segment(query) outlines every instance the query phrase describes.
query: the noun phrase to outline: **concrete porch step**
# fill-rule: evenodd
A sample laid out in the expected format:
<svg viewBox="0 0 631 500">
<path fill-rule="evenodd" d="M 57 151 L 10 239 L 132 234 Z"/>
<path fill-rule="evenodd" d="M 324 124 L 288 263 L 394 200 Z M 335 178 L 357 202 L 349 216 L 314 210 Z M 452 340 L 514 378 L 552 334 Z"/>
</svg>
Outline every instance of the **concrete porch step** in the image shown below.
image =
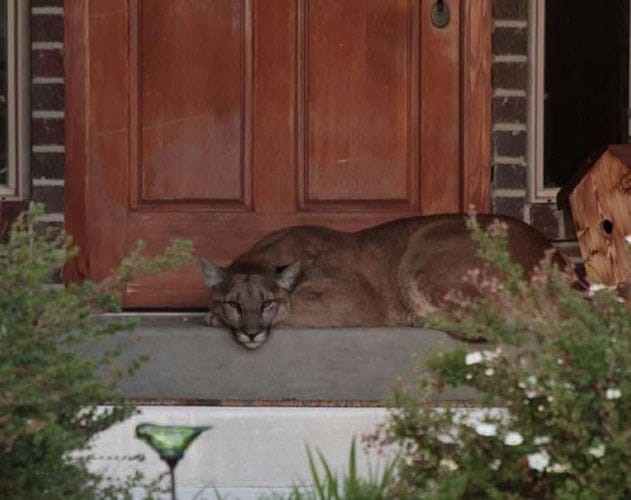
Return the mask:
<svg viewBox="0 0 631 500">
<path fill-rule="evenodd" d="M 111 347 L 115 341 L 120 342 L 124 353 L 123 360 L 142 354 L 150 358 L 137 373 L 123 383 L 122 389 L 127 397 L 143 402 L 169 404 L 240 405 L 253 403 L 267 405 L 348 405 L 377 404 L 390 396 L 397 377 L 412 380 L 416 369 L 428 355 L 453 348 L 461 343 L 441 332 L 419 328 L 393 327 L 365 328 L 281 329 L 274 332 L 266 343 L 257 350 L 250 351 L 236 343 L 229 331 L 204 326 L 201 314 L 139 314 L 140 327 L 133 332 L 122 332 L 97 348 Z M 456 388 L 445 392 L 441 400 L 464 401 L 472 399 L 476 394 L 466 388 Z"/>
</svg>

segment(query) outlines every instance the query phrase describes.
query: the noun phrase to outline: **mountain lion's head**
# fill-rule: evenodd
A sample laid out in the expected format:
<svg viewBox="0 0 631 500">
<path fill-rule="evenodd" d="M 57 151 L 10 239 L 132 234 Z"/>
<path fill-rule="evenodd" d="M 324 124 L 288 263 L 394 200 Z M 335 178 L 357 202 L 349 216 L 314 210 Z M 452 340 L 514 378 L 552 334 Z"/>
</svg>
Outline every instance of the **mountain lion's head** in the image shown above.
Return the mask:
<svg viewBox="0 0 631 500">
<path fill-rule="evenodd" d="M 209 314 L 210 323 L 216 326 L 225 326 L 232 331 L 237 341 L 249 349 L 256 349 L 266 341 L 273 327 L 288 315 L 290 308 L 289 293 L 296 283 L 300 270 L 300 264 L 296 262 L 287 266 L 273 270 L 258 266 L 232 266 L 222 268 L 204 259 L 200 259 L 200 265 L 206 285 L 213 290 Z"/>
</svg>

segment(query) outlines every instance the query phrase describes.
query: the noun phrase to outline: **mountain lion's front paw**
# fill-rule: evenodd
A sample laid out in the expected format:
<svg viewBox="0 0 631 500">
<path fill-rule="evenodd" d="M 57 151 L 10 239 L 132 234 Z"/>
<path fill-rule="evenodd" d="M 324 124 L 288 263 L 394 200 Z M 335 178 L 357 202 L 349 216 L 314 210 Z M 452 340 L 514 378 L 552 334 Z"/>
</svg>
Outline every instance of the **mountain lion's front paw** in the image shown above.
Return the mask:
<svg viewBox="0 0 631 500">
<path fill-rule="evenodd" d="M 209 311 L 205 315 L 203 319 L 204 324 L 208 325 L 206 326 L 211 326 L 216 327 L 220 326 L 220 322 L 216 315 Z"/>
</svg>

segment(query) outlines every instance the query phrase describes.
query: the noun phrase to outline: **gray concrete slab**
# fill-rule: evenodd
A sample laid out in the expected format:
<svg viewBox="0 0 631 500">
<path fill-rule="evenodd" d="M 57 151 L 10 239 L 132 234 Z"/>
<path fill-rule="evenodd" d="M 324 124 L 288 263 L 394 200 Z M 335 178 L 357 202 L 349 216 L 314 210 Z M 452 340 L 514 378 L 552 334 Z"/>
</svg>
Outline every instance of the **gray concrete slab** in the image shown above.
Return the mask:
<svg viewBox="0 0 631 500">
<path fill-rule="evenodd" d="M 149 355 L 149 360 L 134 375 L 123 383 L 122 389 L 127 397 L 147 401 L 210 404 L 256 402 L 272 404 L 295 402 L 332 403 L 379 402 L 391 395 L 396 377 L 412 380 L 415 370 L 428 355 L 453 348 L 460 343 L 442 332 L 416 328 L 391 327 L 374 328 L 279 329 L 275 331 L 267 342 L 259 349 L 250 351 L 236 343 L 228 331 L 205 326 L 200 315 L 140 315 L 140 328 L 134 332 L 121 333 L 105 342 L 108 348 L 116 341 L 121 344 L 126 359 L 136 355 Z M 455 388 L 445 392 L 441 399 L 458 401 L 475 399 L 475 393 L 467 388 Z"/>
</svg>

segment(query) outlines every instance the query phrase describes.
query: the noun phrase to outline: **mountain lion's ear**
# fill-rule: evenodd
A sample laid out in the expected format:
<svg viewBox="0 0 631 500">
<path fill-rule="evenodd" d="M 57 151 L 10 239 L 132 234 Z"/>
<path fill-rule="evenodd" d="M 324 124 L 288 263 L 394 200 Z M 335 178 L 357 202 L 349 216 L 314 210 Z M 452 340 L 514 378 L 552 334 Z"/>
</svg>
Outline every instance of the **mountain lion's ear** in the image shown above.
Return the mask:
<svg viewBox="0 0 631 500">
<path fill-rule="evenodd" d="M 210 288 L 212 288 L 225 280 L 225 274 L 224 270 L 220 267 L 205 259 L 199 258 L 199 263 L 204 279 L 205 284 Z"/>
<path fill-rule="evenodd" d="M 288 291 L 290 291 L 295 285 L 299 275 L 301 268 L 300 261 L 296 261 L 291 264 L 283 268 L 279 271 L 277 271 L 276 282 L 280 287 Z"/>
</svg>

